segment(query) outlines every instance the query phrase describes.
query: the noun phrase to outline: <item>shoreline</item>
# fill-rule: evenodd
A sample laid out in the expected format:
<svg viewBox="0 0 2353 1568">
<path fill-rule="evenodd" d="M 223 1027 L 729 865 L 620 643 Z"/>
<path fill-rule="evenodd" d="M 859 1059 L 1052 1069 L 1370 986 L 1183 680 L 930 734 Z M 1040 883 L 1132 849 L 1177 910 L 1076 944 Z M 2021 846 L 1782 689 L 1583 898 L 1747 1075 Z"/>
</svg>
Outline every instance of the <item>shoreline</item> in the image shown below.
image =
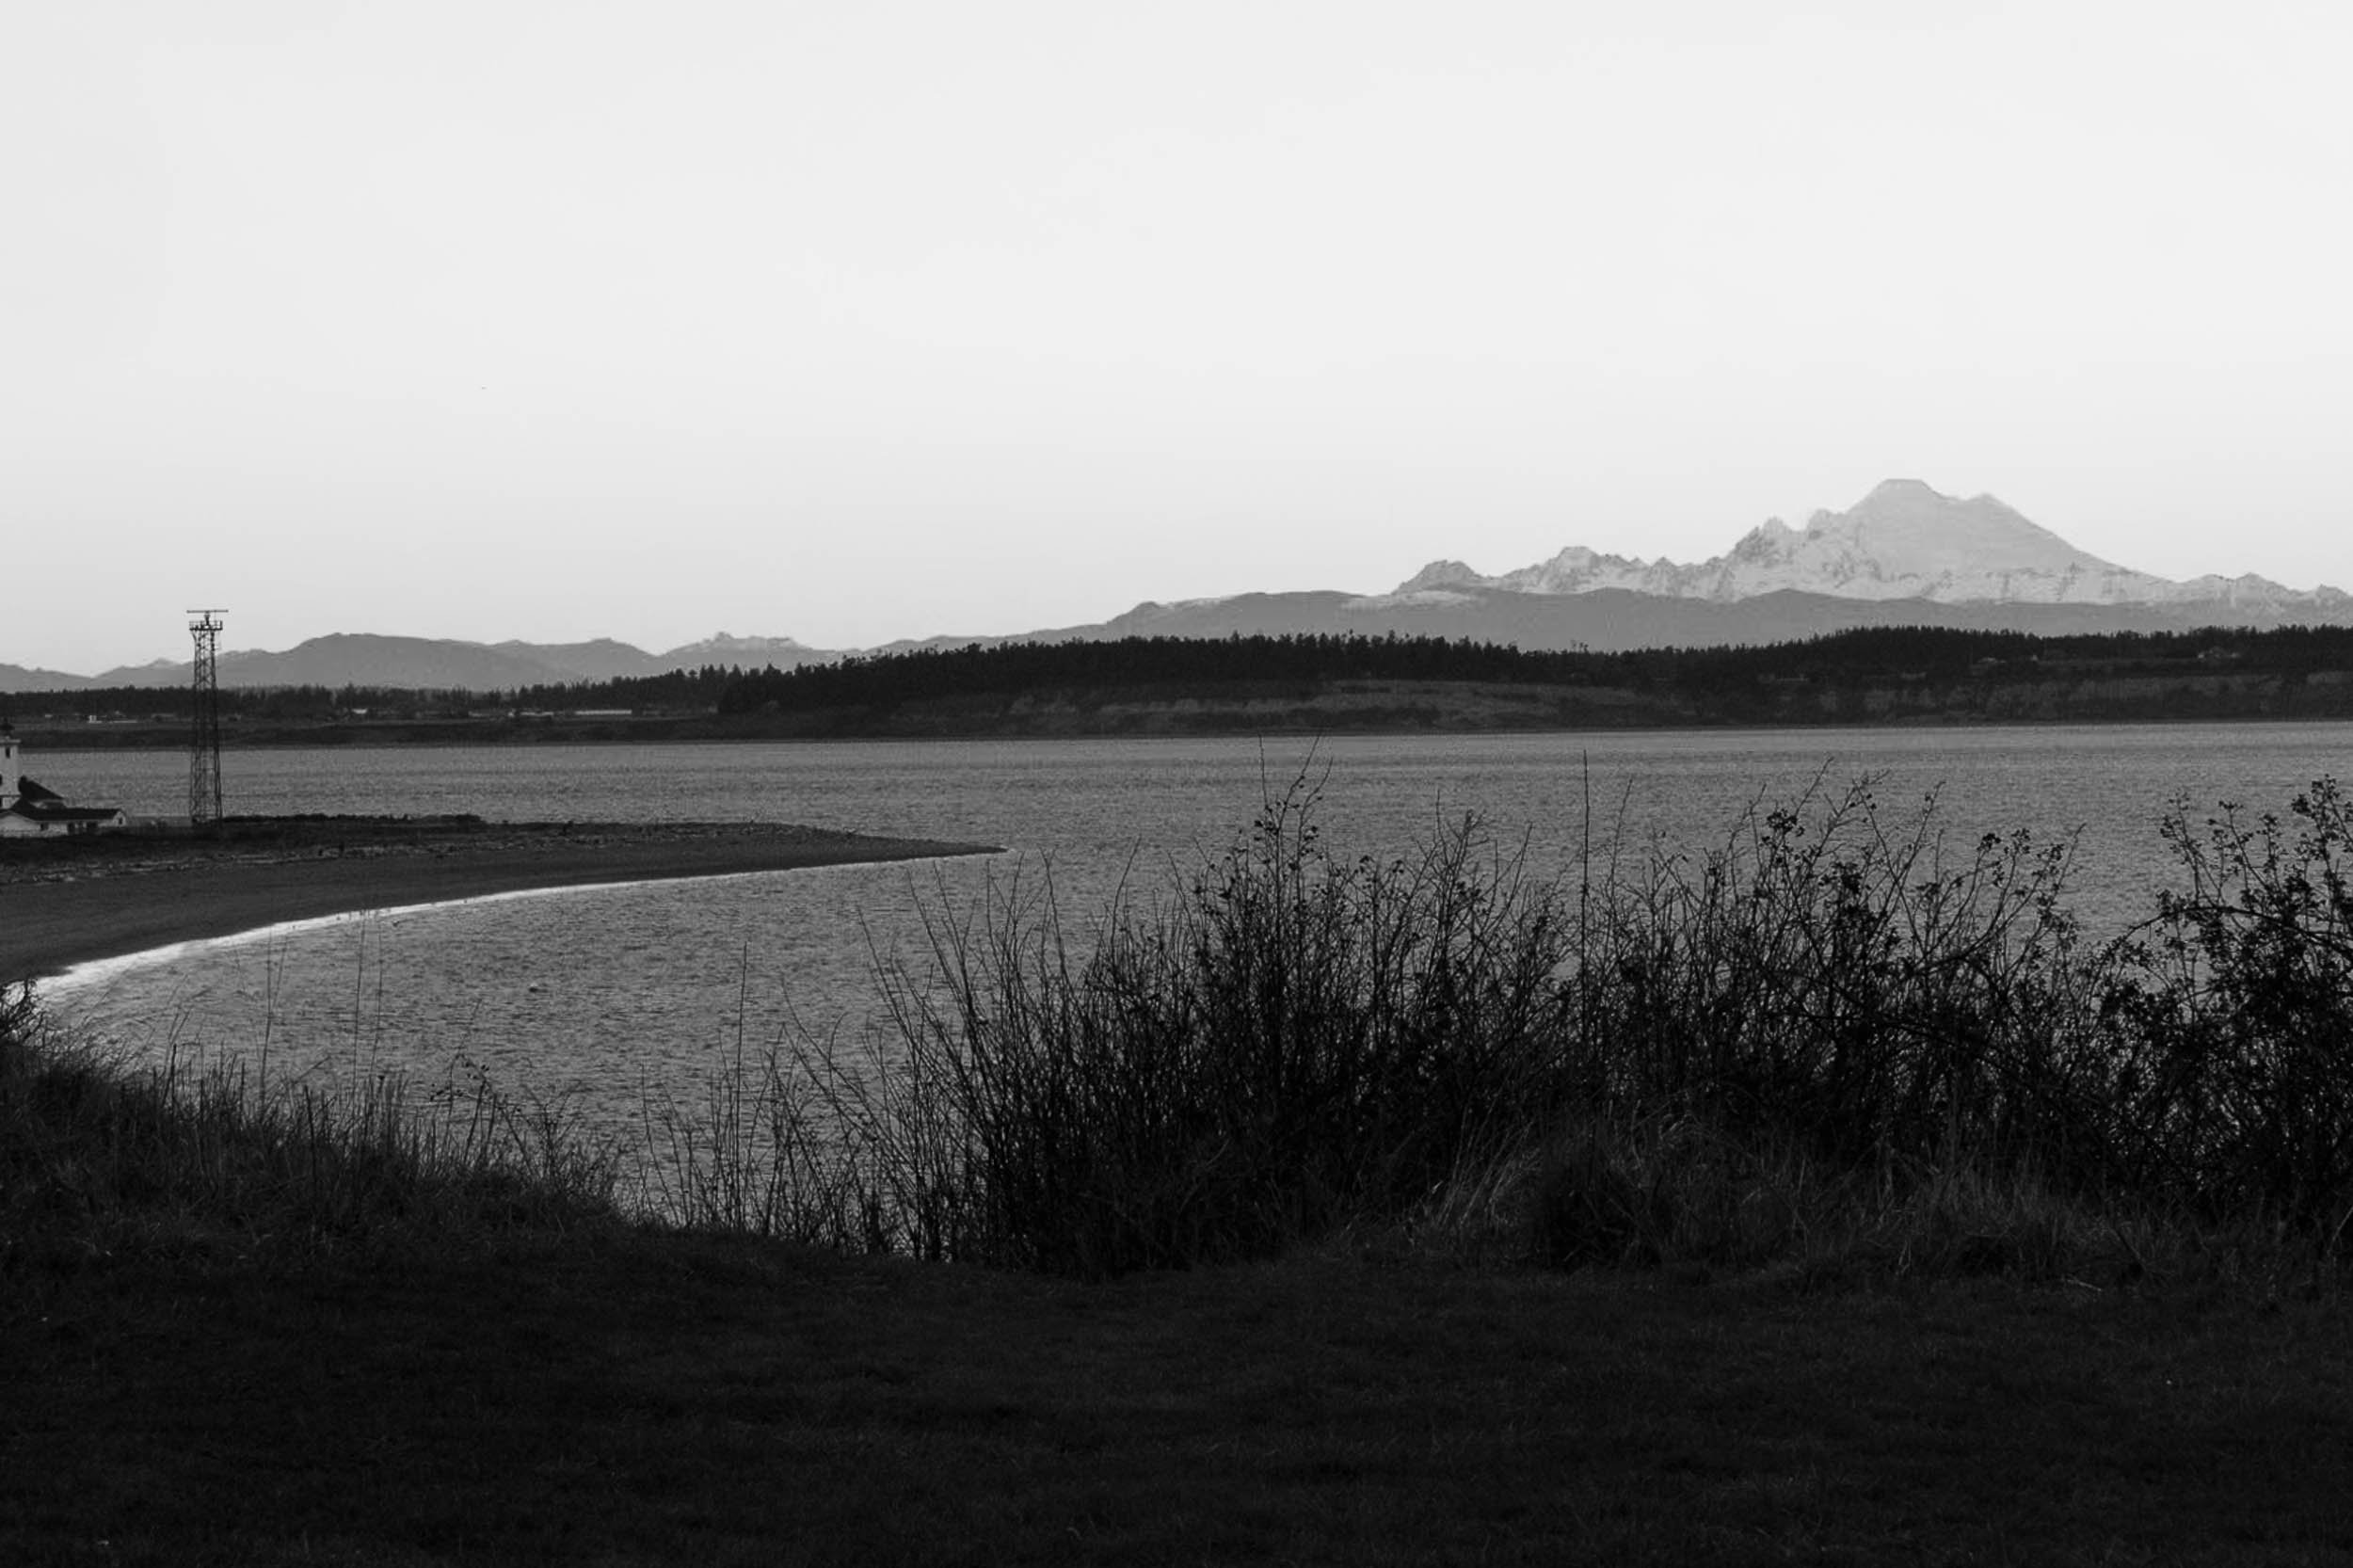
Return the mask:
<svg viewBox="0 0 2353 1568">
<path fill-rule="evenodd" d="M 485 824 L 470 820 L 302 819 L 219 840 L 161 840 L 123 837 L 14 846 L 0 855 L 0 986 L 52 978 L 76 966 L 299 920 L 506 893 L 991 853 L 991 846 L 896 839 L 770 824 Z"/>
<path fill-rule="evenodd" d="M 797 728 L 723 730 L 682 727 L 659 716 L 583 727 L 552 724 L 535 728 L 479 729 L 396 724 L 240 731 L 234 738 L 240 749 L 365 751 L 480 747 L 508 749 L 665 745 L 1048 744 L 1101 741 L 1260 741 L 1329 738 L 1452 740 L 1469 736 L 1588 736 L 1715 735 L 1796 731 L 1844 733 L 1876 730 L 1912 731 L 2353 725 L 2353 712 L 2299 712 L 2257 709 L 2204 712 L 2137 707 L 2116 711 L 1826 712 L 1788 716 L 1583 715 L 1572 720 L 1435 716 L 1419 723 L 1353 723 L 1344 712 L 1310 708 L 1261 722 L 1183 722 L 978 728 L 925 725 L 839 730 Z M 44 728 L 36 720 L 19 723 L 19 732 L 39 738 L 44 755 L 185 752 L 184 723 L 126 735 L 69 726 Z"/>
</svg>

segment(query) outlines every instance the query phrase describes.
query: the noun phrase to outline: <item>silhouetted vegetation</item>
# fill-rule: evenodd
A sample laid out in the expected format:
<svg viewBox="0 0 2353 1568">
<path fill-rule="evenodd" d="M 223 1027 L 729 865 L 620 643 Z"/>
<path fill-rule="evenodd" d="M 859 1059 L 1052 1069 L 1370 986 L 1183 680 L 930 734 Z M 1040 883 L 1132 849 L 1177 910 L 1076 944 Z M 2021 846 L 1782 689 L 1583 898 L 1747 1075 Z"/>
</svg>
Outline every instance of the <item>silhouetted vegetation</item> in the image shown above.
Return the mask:
<svg viewBox="0 0 2353 1568">
<path fill-rule="evenodd" d="M 1464 682 L 1497 685 L 1604 686 L 1716 701 L 1800 683 L 1842 689 L 2051 678 L 2083 679 L 2209 671 L 2300 680 L 2315 672 L 2353 670 L 2353 627 L 2299 627 L 2041 636 L 2013 632 L 1900 627 L 1858 629 L 1773 645 L 1617 651 L 1536 650 L 1464 639 L 1309 633 L 1207 639 L 1164 637 L 915 648 L 782 669 L 711 665 L 651 676 L 537 685 L 504 692 L 429 691 L 345 685 L 223 689 L 224 712 L 252 720 L 317 719 L 358 713 L 462 716 L 487 707 L 561 713 L 585 709 L 733 714 L 849 708 L 886 709 L 915 702 L 1053 692 L 1124 692 L 1168 697 L 1251 686 L 1304 692 L 1340 681 Z M 177 686 L 97 689 L 9 698 L 24 712 L 186 718 L 190 694 Z"/>
<path fill-rule="evenodd" d="M 2280 819 L 2173 815 L 2162 828 L 2188 881 L 2125 938 L 2088 946 L 2064 903 L 2068 847 L 1990 836 L 1954 854 L 1928 817 L 1890 825 L 1864 786 L 1753 811 L 1715 852 L 1611 868 L 1582 887 L 1531 885 L 1467 823 L 1412 857 L 1383 864 L 1326 849 L 1304 788 L 1274 803 L 1225 859 L 1155 904 L 1121 906 L 1083 936 L 1065 926 L 1047 891 L 1012 889 L 979 920 L 935 928 L 936 968 L 888 976 L 896 1032 L 870 1057 L 809 1044 L 777 1052 L 748 1087 L 739 1072 L 719 1139 L 684 1192 L 689 1218 L 827 1243 L 1085 1274 L 1269 1256 L 1340 1230 L 1395 1226 L 1518 1259 L 2132 1276 L 2217 1244 L 2336 1269 L 2353 1222 L 2353 808 L 2324 779 Z"/>
<path fill-rule="evenodd" d="M 585 708 L 669 712 L 724 712 L 727 694 L 746 677 L 740 666 L 706 665 L 694 670 L 674 671 L 651 676 L 525 687 L 509 694 L 513 706 L 523 709 L 560 712 Z"/>
<path fill-rule="evenodd" d="M 0 993 L 0 1374 L 17 1462 L 0 1467 L 0 1553 L 22 1562 L 538 1561 L 580 1543 L 646 1560 L 792 1552 L 814 1561 L 1090 1560 L 1243 1560 L 1680 1562 L 1735 1554 L 2218 1560 L 2325 1559 L 2345 1538 L 2345 1246 L 2353 1200 L 2353 945 L 2347 802 L 2325 780 L 2277 818 L 2176 810 L 2163 827 L 2185 877 L 2137 933 L 2088 949 L 2065 914 L 2065 847 L 1988 839 L 1948 853 L 1929 821 L 1884 824 L 1865 789 L 1757 807 L 1710 853 L 1603 870 L 1583 885 L 1536 886 L 1466 824 L 1397 862 L 1366 862 L 1322 841 L 1305 792 L 1275 801 L 1225 859 L 1080 933 L 1033 887 L 936 931 L 940 973 L 893 976 L 900 1028 L 878 1060 L 816 1044 L 731 1064 L 661 1224 L 632 1224 L 611 1160 L 466 1074 L 419 1108 L 379 1078 L 325 1096 L 235 1066 L 111 1063 L 48 1033 L 26 992 Z M 1161 1272 L 1100 1291 L 1023 1279 L 1016 1271 L 1095 1273 L 1289 1251 L 1277 1267 Z M 1008 1272 L 914 1268 L 867 1252 L 987 1260 Z M 1587 1262 L 1657 1267 L 1650 1280 L 1561 1279 Z"/>
<path fill-rule="evenodd" d="M 2017 632 L 1914 628 L 1858 629 L 1793 643 L 1700 649 L 1668 648 L 1606 653 L 1573 650 L 1528 651 L 1510 646 L 1419 637 L 1309 634 L 1205 639 L 1160 638 L 923 649 L 849 659 L 839 663 L 740 674 L 722 682 L 716 702 L 720 712 L 891 707 L 915 701 L 1052 691 L 1123 691 L 1171 696 L 1252 684 L 1306 690 L 1337 681 L 1446 681 L 1513 685 L 1609 686 L 1722 703 L 1782 683 L 1814 683 L 1845 688 L 2016 677 L 2033 671 L 2113 675 L 2228 666 L 2244 673 L 2301 676 L 2314 669 L 2353 667 L 2353 628 L 2323 628 L 2040 637 Z"/>
<path fill-rule="evenodd" d="M 234 744 L 398 744 L 959 736 L 1663 728 L 1726 725 L 1938 723 L 2353 717 L 2353 628 L 2297 628 L 2061 636 L 1925 628 L 1867 628 L 1772 646 L 1623 651 L 1545 650 L 1425 637 L 1307 634 L 1011 644 L 912 649 L 779 670 L 712 665 L 669 674 L 484 693 L 321 686 L 223 691 L 224 718 Z M 11 696 L 0 712 L 85 746 L 181 744 L 189 712 L 185 689 L 127 689 Z"/>
<path fill-rule="evenodd" d="M 845 706 L 887 707 L 916 700 L 1079 688 L 1153 692 L 1172 696 L 1226 686 L 1265 683 L 1301 689 L 1343 680 L 1513 681 L 1572 680 L 1583 655 L 1526 653 L 1497 645 L 1435 639 L 1305 634 L 1201 639 L 1160 637 L 1048 644 L 1024 643 L 913 650 L 745 675 L 730 684 L 721 698 L 721 712 L 752 712 L 768 706 L 795 711 Z"/>
<path fill-rule="evenodd" d="M 1712 851 L 1609 863 L 1576 883 L 1533 882 L 1468 819 L 1407 857 L 1377 862 L 1325 844 L 1305 783 L 1273 801 L 1225 857 L 1075 929 L 1043 886 L 1010 886 L 973 916 L 937 915 L 931 965 L 881 975 L 895 1027 L 868 1042 L 790 1040 L 731 1064 L 705 1122 L 682 1125 L 647 1201 L 671 1221 L 868 1250 L 1087 1275 L 1273 1255 L 1337 1232 L 1397 1227 L 1428 1244 L 1538 1262 L 1601 1261 L 2129 1277 L 2217 1252 L 2336 1271 L 2353 1236 L 2353 804 L 2325 778 L 2276 817 L 2176 808 L 2160 826 L 2183 880 L 2121 937 L 2087 943 L 2067 906 L 2068 847 L 2015 836 L 1948 846 L 1929 812 L 1891 824 L 1863 785 L 1751 810 Z M 611 1202 L 614 1152 L 580 1150 L 482 1083 L 450 1089 L 440 1120 L 416 1121 L 381 1081 L 355 1101 L 248 1094 L 243 1067 L 123 1069 L 42 1039 L 23 991 L 0 999 L 0 1256 L 57 1244 L 133 1245 L 168 1211 L 169 1233 L 332 1238 L 492 1208 L 588 1213 Z"/>
<path fill-rule="evenodd" d="M 12 1267 L 157 1250 L 215 1257 L 299 1257 L 405 1238 L 431 1243 L 469 1242 L 487 1230 L 615 1219 L 616 1154 L 588 1148 L 552 1112 L 507 1098 L 481 1074 L 449 1085 L 422 1109 L 380 1075 L 346 1094 L 266 1083 L 267 1062 L 168 1060 L 145 1066 L 116 1061 L 45 1031 L 30 987 L 0 988 L 0 1279 Z"/>
</svg>

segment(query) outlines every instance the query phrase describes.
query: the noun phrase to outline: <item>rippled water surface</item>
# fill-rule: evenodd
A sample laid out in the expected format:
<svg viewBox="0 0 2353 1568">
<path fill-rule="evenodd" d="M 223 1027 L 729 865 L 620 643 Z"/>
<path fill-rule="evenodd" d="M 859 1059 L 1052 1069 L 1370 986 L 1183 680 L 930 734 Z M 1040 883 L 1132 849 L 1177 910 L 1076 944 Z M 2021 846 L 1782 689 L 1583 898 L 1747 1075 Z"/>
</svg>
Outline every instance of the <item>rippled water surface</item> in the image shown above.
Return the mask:
<svg viewBox="0 0 2353 1568">
<path fill-rule="evenodd" d="M 988 881 L 1044 885 L 1081 921 L 1101 910 L 1121 883 L 1153 893 L 1247 826 L 1264 794 L 1306 769 L 1322 780 L 1325 841 L 1345 855 L 1397 853 L 1445 820 L 1474 812 L 1542 872 L 1570 874 L 1617 841 L 1701 847 L 1722 840 L 1748 803 L 1873 775 L 1883 811 L 1903 819 L 1932 791 L 1948 838 L 1963 845 L 1987 831 L 2081 836 L 2074 902 L 2089 920 L 2116 923 L 2144 911 L 2169 872 L 2155 824 L 2177 793 L 2204 809 L 2224 797 L 2276 811 L 2315 776 L 2353 775 L 2353 726 L 2178 727 L 1372 738 L 1260 742 L 1241 740 L 344 749 L 231 752 L 223 771 L 232 812 L 472 813 L 504 820 L 761 820 L 1003 845 L 1006 855 L 978 859 L 825 869 L 513 897 L 313 923 L 88 968 L 45 988 L 56 1013 L 136 1048 L 267 1054 L 272 1076 L 395 1073 L 424 1086 L 484 1070 L 510 1092 L 567 1101 L 612 1132 L 633 1133 L 650 1104 L 694 1104 L 739 1043 L 756 1051 L 790 1027 L 856 1032 L 872 1005 L 873 954 L 923 952 L 921 914 L 962 919 Z M 183 760 L 167 753 L 48 753 L 41 773 L 75 796 L 163 814 L 184 797 Z"/>
</svg>

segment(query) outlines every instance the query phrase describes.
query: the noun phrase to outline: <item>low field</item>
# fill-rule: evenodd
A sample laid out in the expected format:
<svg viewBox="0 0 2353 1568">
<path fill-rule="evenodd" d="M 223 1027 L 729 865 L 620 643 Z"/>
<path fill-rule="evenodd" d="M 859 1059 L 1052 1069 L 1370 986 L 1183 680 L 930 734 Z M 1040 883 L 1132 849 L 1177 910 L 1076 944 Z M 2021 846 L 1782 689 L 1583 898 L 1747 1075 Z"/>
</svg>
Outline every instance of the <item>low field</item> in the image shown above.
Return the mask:
<svg viewBox="0 0 2353 1568">
<path fill-rule="evenodd" d="M 755 1241 L 598 1227 L 280 1267 L 217 1257 L 9 1262 L 0 1336 L 0 1559 L 15 1563 L 1765 1562 L 2321 1563 L 2353 1553 L 2353 1325 L 2338 1302 L 2262 1299 L 2214 1284 L 2139 1292 L 1965 1281 L 1817 1294 L 1683 1275 L 1440 1270 L 1338 1246 L 1284 1262 L 1078 1284 L 968 1269 L 847 1259 Z"/>
</svg>

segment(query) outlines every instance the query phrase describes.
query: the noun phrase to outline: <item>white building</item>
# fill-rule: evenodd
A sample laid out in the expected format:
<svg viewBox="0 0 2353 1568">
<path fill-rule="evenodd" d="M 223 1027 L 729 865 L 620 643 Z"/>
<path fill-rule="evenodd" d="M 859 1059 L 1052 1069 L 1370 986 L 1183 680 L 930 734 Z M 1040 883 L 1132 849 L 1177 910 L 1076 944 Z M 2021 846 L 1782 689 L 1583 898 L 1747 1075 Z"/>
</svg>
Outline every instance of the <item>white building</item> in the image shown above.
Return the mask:
<svg viewBox="0 0 2353 1568">
<path fill-rule="evenodd" d="M 93 833 L 128 826 L 127 813 L 117 808 L 71 806 L 52 791 L 23 776 L 19 743 L 11 726 L 0 720 L 0 837 L 26 837 Z"/>
</svg>

